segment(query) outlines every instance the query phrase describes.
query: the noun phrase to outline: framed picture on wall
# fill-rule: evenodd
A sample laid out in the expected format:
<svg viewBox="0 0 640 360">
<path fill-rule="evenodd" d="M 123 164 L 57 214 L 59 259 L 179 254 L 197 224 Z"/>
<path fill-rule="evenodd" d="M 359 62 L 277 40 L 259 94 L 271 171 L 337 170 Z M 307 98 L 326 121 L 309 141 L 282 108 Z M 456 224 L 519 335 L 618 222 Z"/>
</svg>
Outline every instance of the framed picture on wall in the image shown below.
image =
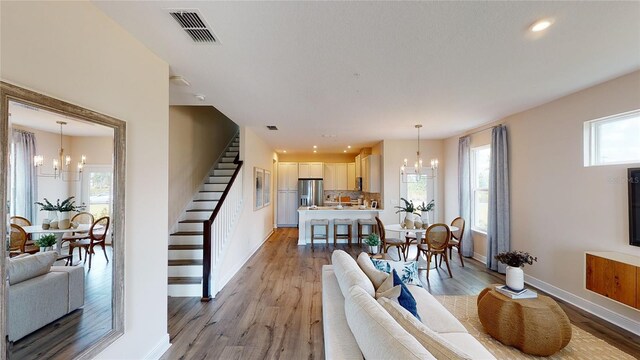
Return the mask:
<svg viewBox="0 0 640 360">
<path fill-rule="evenodd" d="M 254 210 L 258 210 L 264 206 L 264 170 L 260 168 L 254 167 Z"/>
<path fill-rule="evenodd" d="M 264 170 L 264 180 L 263 193 L 264 197 L 263 206 L 269 206 L 271 202 L 271 172 L 267 170 Z"/>
</svg>

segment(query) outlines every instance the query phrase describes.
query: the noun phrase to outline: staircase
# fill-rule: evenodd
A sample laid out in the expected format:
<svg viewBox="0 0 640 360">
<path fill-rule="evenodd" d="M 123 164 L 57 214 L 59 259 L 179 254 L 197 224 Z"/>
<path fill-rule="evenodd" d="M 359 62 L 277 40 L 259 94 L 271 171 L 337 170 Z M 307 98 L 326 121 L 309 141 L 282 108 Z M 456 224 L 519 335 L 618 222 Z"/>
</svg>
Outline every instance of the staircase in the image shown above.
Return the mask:
<svg viewBox="0 0 640 360">
<path fill-rule="evenodd" d="M 168 296 L 195 297 L 203 296 L 203 285 L 208 285 L 203 283 L 204 263 L 212 264 L 209 257 L 204 255 L 205 241 L 205 230 L 216 222 L 211 219 L 213 214 L 217 209 L 218 216 L 224 213 L 224 219 L 235 219 L 241 207 L 242 198 L 241 189 L 241 178 L 236 178 L 235 183 L 240 182 L 240 197 L 235 193 L 232 200 L 228 197 L 231 187 L 230 183 L 237 167 L 242 165 L 238 160 L 239 148 L 239 137 L 236 135 L 204 181 L 187 208 L 180 217 L 176 232 L 170 234 L 168 250 Z M 216 232 L 216 250 L 221 251 L 233 227 L 227 224 L 225 233 Z M 228 203 L 239 202 L 240 206 L 234 204 L 224 207 L 219 202 L 224 195 Z M 212 239 L 210 244 L 214 244 Z"/>
</svg>

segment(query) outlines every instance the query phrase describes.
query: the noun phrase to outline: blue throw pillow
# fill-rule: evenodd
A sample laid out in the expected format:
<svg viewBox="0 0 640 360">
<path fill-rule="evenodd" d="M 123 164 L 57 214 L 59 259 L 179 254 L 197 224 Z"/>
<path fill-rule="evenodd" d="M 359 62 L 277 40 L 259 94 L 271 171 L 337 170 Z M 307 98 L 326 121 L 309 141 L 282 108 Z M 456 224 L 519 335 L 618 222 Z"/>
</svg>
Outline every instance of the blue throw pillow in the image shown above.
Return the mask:
<svg viewBox="0 0 640 360">
<path fill-rule="evenodd" d="M 421 283 L 418 276 L 418 270 L 417 261 L 410 261 L 406 262 L 375 259 L 371 258 L 372 264 L 373 262 L 375 268 L 381 271 L 391 274 L 391 270 L 394 269 L 398 272 L 398 275 L 401 279 L 406 285 L 413 285 L 422 287 Z"/>
<path fill-rule="evenodd" d="M 417 304 L 415 299 L 401 279 L 398 275 L 395 269 L 392 270 L 393 282 L 394 287 L 400 285 L 401 289 L 400 296 L 398 297 L 398 301 L 400 305 L 421 321 L 420 317 L 417 310 Z"/>
</svg>

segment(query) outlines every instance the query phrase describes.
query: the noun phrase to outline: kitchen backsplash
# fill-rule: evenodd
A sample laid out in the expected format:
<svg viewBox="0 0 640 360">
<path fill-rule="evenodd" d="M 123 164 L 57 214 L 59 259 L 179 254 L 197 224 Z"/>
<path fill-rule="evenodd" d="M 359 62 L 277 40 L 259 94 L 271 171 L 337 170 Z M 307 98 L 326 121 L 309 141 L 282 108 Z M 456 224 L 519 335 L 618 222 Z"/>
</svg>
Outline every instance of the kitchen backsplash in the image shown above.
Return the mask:
<svg viewBox="0 0 640 360">
<path fill-rule="evenodd" d="M 382 208 L 381 195 L 380 193 L 369 193 L 363 192 L 362 194 L 364 195 L 364 199 L 368 200 L 369 202 L 373 201 L 377 201 L 378 203 L 378 207 L 381 208 Z"/>
<path fill-rule="evenodd" d="M 342 196 L 343 197 L 349 196 L 352 200 L 356 200 L 362 195 L 364 195 L 364 193 L 360 191 L 343 191 L 325 190 L 324 193 L 324 201 L 338 201 L 338 196 Z"/>
</svg>

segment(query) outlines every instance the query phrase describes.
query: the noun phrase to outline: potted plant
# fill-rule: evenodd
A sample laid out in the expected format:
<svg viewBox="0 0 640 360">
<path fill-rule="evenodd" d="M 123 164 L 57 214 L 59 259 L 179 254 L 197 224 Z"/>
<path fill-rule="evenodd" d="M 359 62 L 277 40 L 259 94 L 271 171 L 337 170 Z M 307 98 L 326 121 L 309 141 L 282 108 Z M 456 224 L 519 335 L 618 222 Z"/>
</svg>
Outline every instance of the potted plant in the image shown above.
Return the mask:
<svg viewBox="0 0 640 360">
<path fill-rule="evenodd" d="M 40 251 L 42 252 L 47 251 L 51 251 L 53 246 L 57 243 L 57 238 L 55 234 L 47 234 L 42 236 L 37 240 L 35 241 L 36 245 L 40 247 Z"/>
<path fill-rule="evenodd" d="M 47 219 L 51 221 L 57 219 L 57 210 L 56 206 L 49 202 L 47 198 L 44 198 L 43 202 L 35 202 L 35 204 L 40 206 L 40 211 L 48 211 L 49 213 Z"/>
<path fill-rule="evenodd" d="M 405 205 L 403 206 L 395 206 L 395 208 L 400 209 L 396 211 L 396 214 L 401 212 L 405 212 L 404 226 L 408 229 L 412 229 L 414 226 L 414 219 L 415 211 L 416 210 L 412 200 L 410 201 L 406 200 L 405 198 L 401 198 Z"/>
<path fill-rule="evenodd" d="M 423 224 L 428 226 L 429 225 L 429 221 L 428 214 L 429 212 L 434 210 L 435 206 L 435 201 L 431 200 L 426 206 L 424 202 L 416 208 L 417 210 L 421 212 L 421 216 L 422 222 Z"/>
<path fill-rule="evenodd" d="M 72 196 L 64 200 L 61 204 L 59 199 L 57 200 L 56 209 L 58 213 L 58 229 L 70 229 L 70 211 L 78 211 L 79 207 L 75 206 L 74 196 Z"/>
<path fill-rule="evenodd" d="M 368 245 L 369 249 L 369 253 L 373 255 L 378 253 L 379 249 L 380 241 L 379 235 L 374 233 L 372 233 L 368 235 L 368 236 L 364 241 L 365 244 Z"/>
<path fill-rule="evenodd" d="M 496 260 L 506 265 L 507 265 L 506 272 L 506 285 L 515 291 L 520 291 L 524 289 L 524 275 L 522 267 L 526 264 L 533 265 L 533 262 L 537 262 L 537 257 L 532 256 L 527 252 L 517 251 L 501 252 L 495 256 Z"/>
</svg>

